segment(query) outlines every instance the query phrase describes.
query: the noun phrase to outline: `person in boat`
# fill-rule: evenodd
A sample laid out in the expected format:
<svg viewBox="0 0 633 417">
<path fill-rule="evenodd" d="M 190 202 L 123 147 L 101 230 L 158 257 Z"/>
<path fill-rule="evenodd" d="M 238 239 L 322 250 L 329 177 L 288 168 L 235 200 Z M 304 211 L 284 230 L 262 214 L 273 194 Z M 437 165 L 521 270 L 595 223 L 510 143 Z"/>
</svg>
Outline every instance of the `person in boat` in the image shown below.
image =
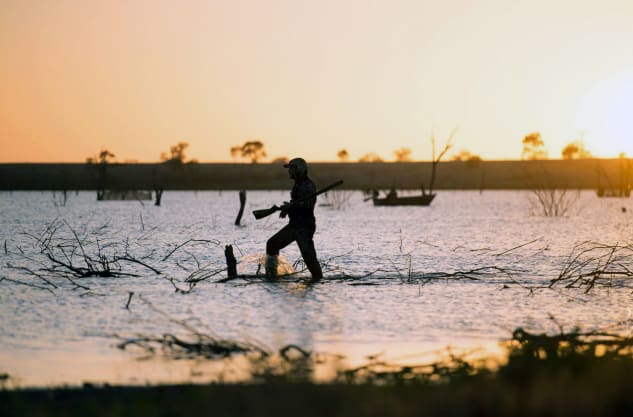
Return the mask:
<svg viewBox="0 0 633 417">
<path fill-rule="evenodd" d="M 389 200 L 396 200 L 397 198 L 397 192 L 395 188 L 396 187 L 392 187 L 388 193 L 386 197 Z"/>
<path fill-rule="evenodd" d="M 281 208 L 280 218 L 289 217 L 289 223 L 276 233 L 267 241 L 265 269 L 267 278 L 271 279 L 276 276 L 278 264 L 278 258 L 280 251 L 294 241 L 296 241 L 305 264 L 312 276 L 312 280 L 320 280 L 323 276 L 321 267 L 318 261 L 313 239 L 316 228 L 316 222 L 314 214 L 314 209 L 316 202 L 316 197 L 306 199 L 304 198 L 316 192 L 315 184 L 308 176 L 308 167 L 306 161 L 301 158 L 294 158 L 283 166 L 288 169 L 289 177 L 294 180 L 294 185 L 291 191 L 291 201 L 283 204 Z"/>
</svg>

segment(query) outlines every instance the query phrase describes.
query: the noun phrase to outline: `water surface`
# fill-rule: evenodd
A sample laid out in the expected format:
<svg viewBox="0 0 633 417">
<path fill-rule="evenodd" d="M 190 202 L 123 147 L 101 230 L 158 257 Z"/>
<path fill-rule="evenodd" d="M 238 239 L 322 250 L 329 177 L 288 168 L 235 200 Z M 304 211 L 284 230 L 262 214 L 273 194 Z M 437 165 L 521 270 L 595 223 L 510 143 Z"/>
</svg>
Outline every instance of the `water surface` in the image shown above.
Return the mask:
<svg viewBox="0 0 633 417">
<path fill-rule="evenodd" d="M 367 355 L 382 352 L 389 358 L 415 358 L 415 354 L 439 351 L 449 345 L 461 348 L 482 347 L 490 349 L 519 325 L 535 331 L 556 331 L 556 322 L 569 330 L 575 325 L 588 329 L 608 327 L 627 333 L 631 310 L 631 291 L 624 289 L 569 290 L 564 288 L 529 291 L 557 276 L 566 264 L 575 245 L 588 241 L 614 245 L 633 241 L 633 205 L 630 199 L 599 199 L 591 192 L 581 192 L 565 217 L 541 217 L 529 191 L 440 192 L 431 207 L 374 207 L 357 192 L 341 192 L 329 201 L 345 200 L 341 207 L 317 207 L 316 249 L 330 279 L 311 287 L 291 279 L 278 284 L 239 280 L 221 284 L 213 282 L 225 276 L 223 272 L 197 284 L 187 295 L 174 290 L 188 288 L 184 280 L 197 270 L 216 271 L 225 267 L 224 245 L 234 244 L 240 273 L 255 274 L 267 239 L 286 222 L 275 216 L 256 221 L 249 212 L 287 199 L 288 192 L 249 192 L 242 227 L 233 226 L 239 206 L 238 192 L 165 192 L 161 208 L 146 202 L 97 202 L 93 192 L 70 193 L 64 206 L 62 195 L 49 192 L 0 192 L 0 277 L 8 278 L 0 283 L 0 372 L 7 372 L 22 386 L 92 382 L 133 383 L 211 380 L 218 370 L 230 374 L 225 365 L 196 361 L 138 360 L 135 354 L 117 349 L 112 335 L 182 333 L 184 328 L 167 317 L 190 323 L 200 330 L 226 338 L 254 341 L 273 350 L 292 343 L 312 350 L 344 354 L 352 364 Z M 42 270 L 53 265 L 42 253 L 41 240 L 50 224 L 58 227 L 49 244 L 75 245 L 75 258 L 80 254 L 74 232 L 89 254 L 100 250 L 105 256 L 127 253 L 161 271 L 159 275 L 138 264 L 121 263 L 122 271 L 141 275 L 133 277 L 75 279 L 82 287 Z M 479 268 L 489 273 L 475 280 L 432 277 Z M 23 284 L 51 287 L 22 267 L 48 277 L 58 287 L 49 291 Z M 293 245 L 281 252 L 291 264 L 300 259 L 297 247 Z M 126 310 L 130 292 L 135 292 Z"/>
</svg>

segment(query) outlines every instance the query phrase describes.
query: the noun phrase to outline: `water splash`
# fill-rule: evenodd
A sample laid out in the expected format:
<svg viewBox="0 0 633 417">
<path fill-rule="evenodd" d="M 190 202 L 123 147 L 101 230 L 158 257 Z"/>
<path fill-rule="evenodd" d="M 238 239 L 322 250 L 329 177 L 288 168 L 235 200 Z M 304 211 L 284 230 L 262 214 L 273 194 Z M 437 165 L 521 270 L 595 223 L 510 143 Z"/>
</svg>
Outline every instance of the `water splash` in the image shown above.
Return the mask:
<svg viewBox="0 0 633 417">
<path fill-rule="evenodd" d="M 262 254 L 257 255 L 246 255 L 241 258 L 241 263 L 247 264 L 247 269 L 249 265 L 257 268 L 258 271 L 265 271 L 266 256 L 268 255 Z M 287 275 L 292 274 L 296 272 L 293 266 L 283 255 L 279 255 L 278 260 L 277 275 Z"/>
</svg>

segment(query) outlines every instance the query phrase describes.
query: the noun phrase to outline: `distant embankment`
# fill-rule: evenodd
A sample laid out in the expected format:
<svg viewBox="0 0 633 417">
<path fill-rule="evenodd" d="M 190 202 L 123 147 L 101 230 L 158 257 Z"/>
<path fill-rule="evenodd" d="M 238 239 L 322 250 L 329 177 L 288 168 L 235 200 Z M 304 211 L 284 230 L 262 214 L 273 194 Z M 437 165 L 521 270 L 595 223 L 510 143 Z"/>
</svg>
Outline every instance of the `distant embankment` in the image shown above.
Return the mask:
<svg viewBox="0 0 633 417">
<path fill-rule="evenodd" d="M 163 164 L 108 164 L 104 171 L 99 165 L 73 164 L 0 164 L 0 190 L 92 190 L 100 188 L 113 189 L 153 189 L 161 187 L 167 190 L 272 189 L 286 189 L 291 185 L 286 171 L 280 164 L 263 163 L 257 164 L 207 163 L 176 165 Z M 619 187 L 621 177 L 630 182 L 631 162 L 617 159 L 587 159 L 583 160 L 448 162 L 441 162 L 437 168 L 436 189 L 513 189 L 556 188 L 593 189 L 600 187 Z M 408 162 L 404 163 L 314 163 L 310 165 L 310 175 L 320 187 L 341 177 L 345 182 L 343 189 L 386 189 L 394 186 L 399 189 L 418 189 L 423 185 L 428 189 L 431 171 L 431 162 Z"/>
</svg>

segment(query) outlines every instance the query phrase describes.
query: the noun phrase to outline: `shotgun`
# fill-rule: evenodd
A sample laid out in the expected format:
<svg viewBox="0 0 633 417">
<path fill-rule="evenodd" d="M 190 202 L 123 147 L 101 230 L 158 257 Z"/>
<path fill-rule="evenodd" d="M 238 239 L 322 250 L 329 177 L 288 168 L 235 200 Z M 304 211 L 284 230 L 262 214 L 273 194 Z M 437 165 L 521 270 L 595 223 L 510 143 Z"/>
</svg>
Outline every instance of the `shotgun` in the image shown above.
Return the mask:
<svg viewBox="0 0 633 417">
<path fill-rule="evenodd" d="M 339 180 L 307 196 L 295 201 L 295 203 L 306 201 L 311 199 L 336 187 L 342 184 L 344 180 Z M 275 205 L 267 209 L 255 210 L 253 212 L 254 217 L 258 220 L 262 218 L 266 217 L 282 209 L 276 205 Z"/>
</svg>

